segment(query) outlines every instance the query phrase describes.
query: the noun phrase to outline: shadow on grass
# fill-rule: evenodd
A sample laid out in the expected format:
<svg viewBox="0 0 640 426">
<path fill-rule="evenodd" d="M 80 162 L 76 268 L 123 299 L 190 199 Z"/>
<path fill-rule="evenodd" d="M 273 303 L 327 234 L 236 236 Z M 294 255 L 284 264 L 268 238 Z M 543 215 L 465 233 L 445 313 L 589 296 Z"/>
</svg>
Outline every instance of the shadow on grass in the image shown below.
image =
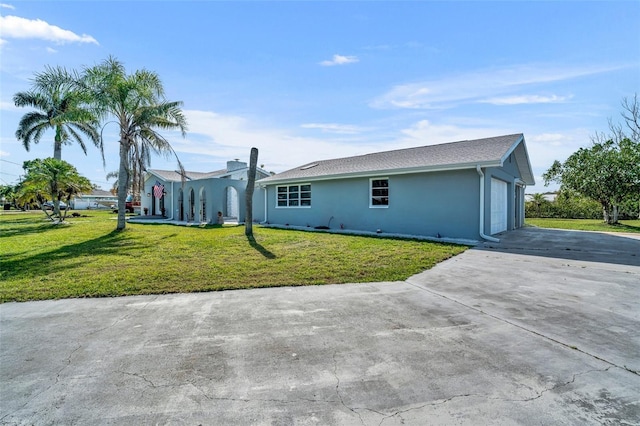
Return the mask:
<svg viewBox="0 0 640 426">
<path fill-rule="evenodd" d="M 34 217 L 33 215 L 22 217 L 12 217 L 8 219 L 3 218 L 0 222 L 0 238 L 4 238 L 18 236 L 24 236 L 32 234 L 37 234 L 50 231 L 54 231 L 65 225 L 55 223 L 49 219 L 48 220 L 44 214 L 42 216 Z"/>
<path fill-rule="evenodd" d="M 253 236 L 247 236 L 247 239 L 251 247 L 253 248 L 263 255 L 265 258 L 270 259 L 275 259 L 276 255 L 257 242 Z"/>
<path fill-rule="evenodd" d="M 629 232 L 634 233 L 640 233 L 640 226 L 628 225 L 629 224 L 620 223 L 611 226 L 617 231 Z"/>
<path fill-rule="evenodd" d="M 80 264 L 86 263 L 86 257 L 122 255 L 127 255 L 134 251 L 144 247 L 141 243 L 132 241 L 125 232 L 114 230 L 109 233 L 97 238 L 79 243 L 60 247 L 50 251 L 36 254 L 26 258 L 18 255 L 12 256 L 4 256 L 0 261 L 0 276 L 3 280 L 17 277 L 21 278 L 34 276 L 38 277 L 54 273 L 63 270 L 69 270 Z"/>
</svg>

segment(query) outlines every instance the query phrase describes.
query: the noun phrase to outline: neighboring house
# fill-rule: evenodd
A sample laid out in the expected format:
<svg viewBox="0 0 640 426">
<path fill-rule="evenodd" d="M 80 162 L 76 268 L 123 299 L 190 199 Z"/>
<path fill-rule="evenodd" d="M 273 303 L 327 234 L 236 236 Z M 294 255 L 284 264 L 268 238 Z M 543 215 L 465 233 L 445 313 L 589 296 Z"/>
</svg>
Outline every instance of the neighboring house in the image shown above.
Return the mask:
<svg viewBox="0 0 640 426">
<path fill-rule="evenodd" d="M 217 211 L 223 212 L 224 218 L 243 221 L 245 216 L 245 205 L 244 201 L 249 169 L 246 162 L 236 161 L 228 161 L 226 169 L 210 172 L 185 172 L 184 177 L 177 171 L 155 170 L 147 170 L 145 177 L 144 192 L 141 196 L 142 213 L 155 216 L 162 215 L 171 220 L 202 223 L 215 223 L 217 219 Z M 261 168 L 257 168 L 256 180 L 270 175 Z"/>
<path fill-rule="evenodd" d="M 503 136 L 390 151 L 345 158 L 317 161 L 262 179 L 257 184 L 263 191 L 264 202 L 263 221 L 271 224 L 306 227 L 320 226 L 329 228 L 470 240 L 497 240 L 492 236 L 524 225 L 524 186 L 535 184 L 523 134 Z"/>
<path fill-rule="evenodd" d="M 117 196 L 108 191 L 96 189 L 89 194 L 81 194 L 74 197 L 71 201 L 70 205 L 72 209 L 108 209 L 112 206 L 118 204 Z"/>
</svg>

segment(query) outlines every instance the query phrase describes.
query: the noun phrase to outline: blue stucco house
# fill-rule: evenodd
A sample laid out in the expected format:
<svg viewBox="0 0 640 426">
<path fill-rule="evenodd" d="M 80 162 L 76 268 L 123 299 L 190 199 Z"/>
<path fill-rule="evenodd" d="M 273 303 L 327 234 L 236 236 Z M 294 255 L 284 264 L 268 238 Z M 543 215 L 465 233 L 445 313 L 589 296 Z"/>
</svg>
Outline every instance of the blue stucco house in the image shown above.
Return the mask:
<svg viewBox="0 0 640 426">
<path fill-rule="evenodd" d="M 249 167 L 246 162 L 234 160 L 228 161 L 225 169 L 206 172 L 185 171 L 183 175 L 179 171 L 150 169 L 145 173 L 144 184 L 144 192 L 141 198 L 141 207 L 143 215 L 154 217 L 161 216 L 170 221 L 205 224 L 210 223 L 216 223 L 218 211 L 222 213 L 226 220 L 243 222 L 246 214 L 246 209 L 244 200 L 247 184 Z M 271 174 L 258 167 L 256 174 L 256 179 L 261 179 Z"/>
<path fill-rule="evenodd" d="M 523 133 L 411 148 L 328 160 L 314 161 L 284 172 L 263 178 L 257 182 L 256 198 L 262 197 L 263 206 L 258 208 L 253 217 L 271 225 L 312 228 L 321 227 L 369 232 L 376 232 L 462 240 L 497 240 L 496 234 L 523 226 L 525 185 L 534 185 L 534 179 Z"/>
</svg>

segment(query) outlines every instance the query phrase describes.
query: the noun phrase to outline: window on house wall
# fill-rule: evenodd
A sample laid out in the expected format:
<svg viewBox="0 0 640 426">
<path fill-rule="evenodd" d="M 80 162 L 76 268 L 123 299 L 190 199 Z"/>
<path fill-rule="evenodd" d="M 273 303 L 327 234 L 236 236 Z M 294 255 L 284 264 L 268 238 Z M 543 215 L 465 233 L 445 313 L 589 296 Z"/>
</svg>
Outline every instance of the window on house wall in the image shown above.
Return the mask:
<svg viewBox="0 0 640 426">
<path fill-rule="evenodd" d="M 376 178 L 374 179 L 370 179 L 370 207 L 388 207 L 389 203 L 389 192 L 388 185 L 389 181 L 388 178 Z"/>
<path fill-rule="evenodd" d="M 311 207 L 311 184 L 304 184 L 300 185 L 277 186 L 277 207 Z"/>
</svg>

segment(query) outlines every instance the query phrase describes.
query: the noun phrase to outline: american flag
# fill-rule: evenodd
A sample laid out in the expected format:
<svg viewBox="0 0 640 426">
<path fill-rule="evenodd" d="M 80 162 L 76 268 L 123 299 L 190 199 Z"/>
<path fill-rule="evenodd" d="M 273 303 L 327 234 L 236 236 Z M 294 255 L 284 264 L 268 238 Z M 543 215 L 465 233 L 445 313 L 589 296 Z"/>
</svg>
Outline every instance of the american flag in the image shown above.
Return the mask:
<svg viewBox="0 0 640 426">
<path fill-rule="evenodd" d="M 159 199 L 162 198 L 164 191 L 164 185 L 163 185 L 158 182 L 156 182 L 156 183 L 153 187 L 153 191 L 154 197 Z"/>
</svg>

